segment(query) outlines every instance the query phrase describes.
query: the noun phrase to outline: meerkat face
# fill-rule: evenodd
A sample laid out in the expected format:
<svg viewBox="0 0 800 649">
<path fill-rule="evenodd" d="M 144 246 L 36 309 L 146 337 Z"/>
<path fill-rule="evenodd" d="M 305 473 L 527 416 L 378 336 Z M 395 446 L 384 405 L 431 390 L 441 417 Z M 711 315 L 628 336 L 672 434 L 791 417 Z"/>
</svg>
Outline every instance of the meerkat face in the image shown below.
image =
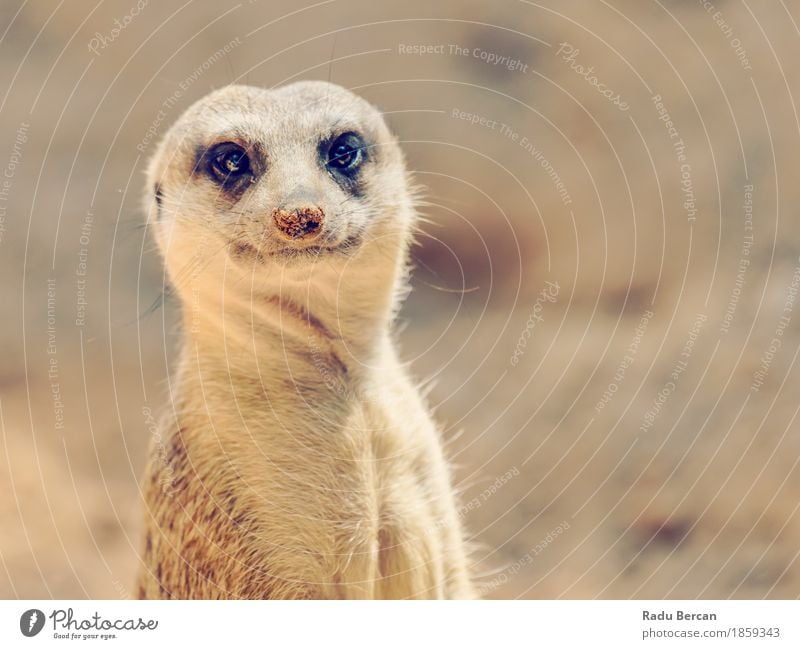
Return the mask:
<svg viewBox="0 0 800 649">
<path fill-rule="evenodd" d="M 322 82 L 302 82 L 272 90 L 243 86 L 229 86 L 210 94 L 187 110 L 165 136 L 149 168 L 149 219 L 173 279 L 190 266 L 198 273 L 218 260 L 248 268 L 248 273 L 266 273 L 276 265 L 284 270 L 325 259 L 327 265 L 352 263 L 352 258 L 371 248 L 386 246 L 406 238 L 412 215 L 403 158 L 380 113 L 367 102 L 339 86 Z"/>
</svg>

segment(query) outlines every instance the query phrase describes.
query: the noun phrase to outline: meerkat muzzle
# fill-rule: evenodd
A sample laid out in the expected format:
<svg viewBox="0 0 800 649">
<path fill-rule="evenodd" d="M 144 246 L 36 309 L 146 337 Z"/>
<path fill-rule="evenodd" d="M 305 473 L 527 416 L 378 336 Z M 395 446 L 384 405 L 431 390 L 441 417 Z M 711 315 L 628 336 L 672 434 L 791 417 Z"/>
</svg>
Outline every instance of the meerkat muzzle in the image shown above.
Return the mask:
<svg viewBox="0 0 800 649">
<path fill-rule="evenodd" d="M 324 211 L 318 207 L 299 207 L 301 208 L 288 209 L 274 208 L 272 212 L 273 220 L 280 231 L 287 236 L 293 239 L 300 239 L 316 237 L 320 233 L 324 219 Z"/>
</svg>

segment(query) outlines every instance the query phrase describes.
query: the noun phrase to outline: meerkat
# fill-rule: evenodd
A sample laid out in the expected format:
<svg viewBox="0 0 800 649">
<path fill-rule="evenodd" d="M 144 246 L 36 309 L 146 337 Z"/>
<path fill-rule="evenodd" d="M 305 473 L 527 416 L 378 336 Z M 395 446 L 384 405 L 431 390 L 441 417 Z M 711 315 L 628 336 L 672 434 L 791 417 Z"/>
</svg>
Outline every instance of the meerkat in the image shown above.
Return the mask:
<svg viewBox="0 0 800 649">
<path fill-rule="evenodd" d="M 395 349 L 391 325 L 407 288 L 407 259 L 415 221 L 413 194 L 402 151 L 377 108 L 342 87 L 323 82 L 301 82 L 274 89 L 234 85 L 217 90 L 191 106 L 165 134 L 148 168 L 147 215 L 170 283 L 182 306 L 182 341 L 177 369 L 170 384 L 171 405 L 153 445 L 143 489 L 146 507 L 145 539 L 137 590 L 140 598 L 474 598 L 465 542 L 439 432 Z"/>
</svg>

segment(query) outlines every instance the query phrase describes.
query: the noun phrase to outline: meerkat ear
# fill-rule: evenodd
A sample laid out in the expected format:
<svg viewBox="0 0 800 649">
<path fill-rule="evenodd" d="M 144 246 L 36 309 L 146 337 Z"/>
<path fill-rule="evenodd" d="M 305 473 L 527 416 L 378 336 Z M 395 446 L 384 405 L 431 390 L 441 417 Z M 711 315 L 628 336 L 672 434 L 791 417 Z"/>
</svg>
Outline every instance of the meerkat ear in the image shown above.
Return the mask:
<svg viewBox="0 0 800 649">
<path fill-rule="evenodd" d="M 161 184 L 157 182 L 151 184 L 149 181 L 145 190 L 142 194 L 141 202 L 141 206 L 147 225 L 153 225 L 162 220 L 161 208 L 163 201 L 163 194 Z"/>
<path fill-rule="evenodd" d="M 153 188 L 156 206 L 156 220 L 160 220 L 161 216 L 161 210 L 163 195 L 162 189 L 160 183 L 156 182 Z"/>
</svg>

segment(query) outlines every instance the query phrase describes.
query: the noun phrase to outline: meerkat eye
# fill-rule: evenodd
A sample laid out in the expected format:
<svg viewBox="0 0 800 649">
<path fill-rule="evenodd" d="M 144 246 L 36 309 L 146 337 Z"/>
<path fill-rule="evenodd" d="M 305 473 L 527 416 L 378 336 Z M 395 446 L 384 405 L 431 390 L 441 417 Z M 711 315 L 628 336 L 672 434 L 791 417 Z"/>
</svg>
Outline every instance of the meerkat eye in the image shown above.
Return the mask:
<svg viewBox="0 0 800 649">
<path fill-rule="evenodd" d="M 249 158 L 245 150 L 237 144 L 228 142 L 216 146 L 210 154 L 209 170 L 214 177 L 221 182 L 233 180 L 245 174 L 250 172 L 250 163 Z"/>
<path fill-rule="evenodd" d="M 334 140 L 328 151 L 327 162 L 328 168 L 345 173 L 352 172 L 360 166 L 364 158 L 364 144 L 360 137 L 353 133 L 345 133 Z"/>
</svg>

